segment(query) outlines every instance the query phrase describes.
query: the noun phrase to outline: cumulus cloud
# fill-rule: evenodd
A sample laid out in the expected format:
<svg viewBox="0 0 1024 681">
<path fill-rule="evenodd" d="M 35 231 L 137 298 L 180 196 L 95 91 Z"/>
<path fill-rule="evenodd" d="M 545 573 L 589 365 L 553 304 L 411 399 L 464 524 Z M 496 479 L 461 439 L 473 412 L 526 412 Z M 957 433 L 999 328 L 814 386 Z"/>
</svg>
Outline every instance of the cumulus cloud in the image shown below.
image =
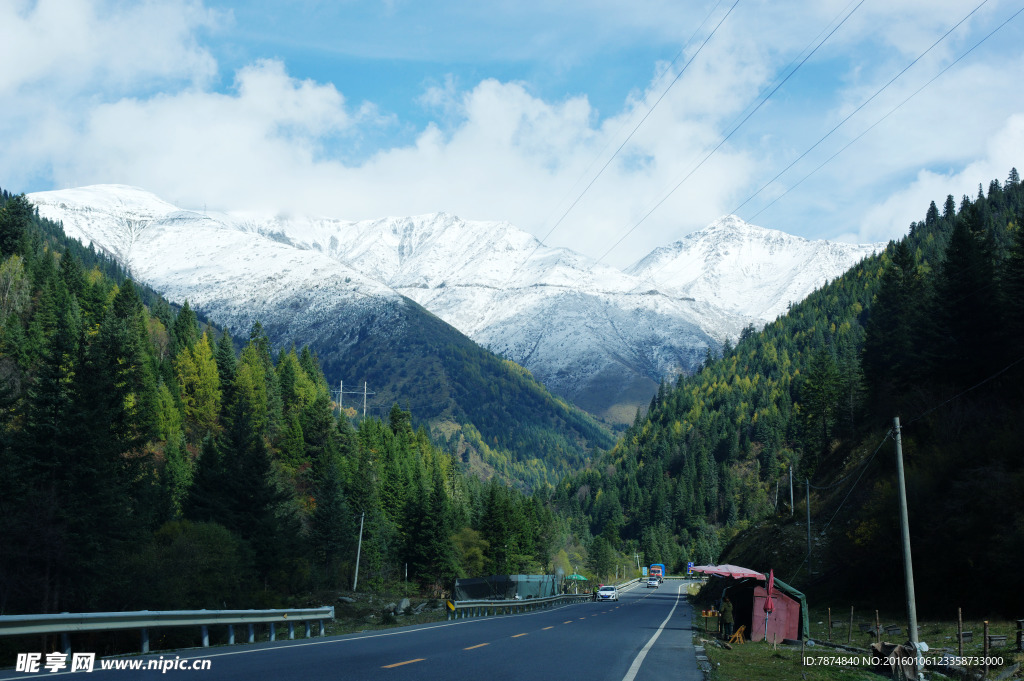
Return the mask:
<svg viewBox="0 0 1024 681">
<path fill-rule="evenodd" d="M 863 7 L 806 67 L 707 161 L 703 161 L 847 2 L 743 3 L 596 181 L 596 174 L 679 72 L 652 62 L 647 78 L 612 111 L 597 111 L 584 87 L 556 96 L 541 94 L 530 81 L 440 73 L 407 97 L 426 116 L 401 143 L 386 143 L 350 162 L 346 149 L 409 122 L 371 102 L 351 102 L 335 83 L 295 77 L 284 59 L 255 58 L 225 73 L 204 43 L 208 33 L 229 30 L 232 18 L 186 0 L 134 4 L 42 1 L 0 6 L 0 59 L 28 65 L 0 72 L 0 94 L 14 105 L 0 111 L 0 166 L 7 168 L 6 187 L 34 189 L 112 182 L 140 185 L 181 206 L 299 212 L 354 219 L 448 211 L 470 219 L 504 219 L 543 237 L 564 216 L 547 243 L 569 247 L 622 266 L 733 209 L 881 85 L 966 11 L 951 0 L 892 2 Z M 874 240 L 897 236 L 928 204 L 960 185 L 1004 176 L 1024 150 L 1018 113 L 1024 111 L 1024 92 L 1010 86 L 1024 70 L 1020 49 L 1015 46 L 998 59 L 967 60 L 764 214 L 759 223 L 806 236 Z M 595 46 L 646 37 L 681 44 L 711 8 L 694 5 L 677 14 L 657 0 L 642 4 L 605 2 L 599 12 L 576 2 L 536 8 L 520 3 L 497 4 L 492 14 L 468 13 L 480 26 L 537 27 L 530 39 L 516 43 L 519 57 L 554 47 L 557 36 L 567 36 L 550 63 L 582 61 Z M 944 50 L 939 49 L 747 208 L 752 213 L 850 140 L 933 75 L 968 43 L 959 36 Z M 413 29 L 401 21 L 411 13 L 421 23 L 423 9 L 398 1 L 387 12 L 396 36 Z M 969 23 L 988 27 L 998 17 L 987 9 Z M 439 37 L 430 56 L 447 55 L 453 44 Z M 574 17 L 578 31 L 557 28 Z M 357 51 L 369 31 L 346 47 Z M 686 48 L 692 58 L 704 34 Z M 454 17 L 460 2 L 443 4 Z"/>
<path fill-rule="evenodd" d="M 0 96 L 11 96 L 19 91 L 43 89 L 51 96 L 64 96 L 77 92 L 122 92 L 139 86 L 152 87 L 153 82 L 179 81 L 205 83 L 216 74 L 216 63 L 207 50 L 197 44 L 196 31 L 217 26 L 223 17 L 195 2 L 176 0 L 168 2 L 118 3 L 67 2 L 63 0 L 18 0 L 0 4 L 0 62 L 7 65 L 0 73 Z"/>
<path fill-rule="evenodd" d="M 919 172 L 913 182 L 890 195 L 885 201 L 868 210 L 861 224 L 858 236 L 862 241 L 885 241 L 905 235 L 911 222 L 923 220 L 929 202 L 934 201 L 941 211 L 945 196 L 952 195 L 958 207 L 964 194 L 972 199 L 977 195 L 979 183 L 986 194 L 989 182 L 979 178 L 997 179 L 1003 183 L 1012 167 L 1020 168 L 1024 149 L 1024 114 L 1015 114 L 989 139 L 984 155 L 969 163 L 961 171 L 944 173 L 925 170 Z"/>
</svg>

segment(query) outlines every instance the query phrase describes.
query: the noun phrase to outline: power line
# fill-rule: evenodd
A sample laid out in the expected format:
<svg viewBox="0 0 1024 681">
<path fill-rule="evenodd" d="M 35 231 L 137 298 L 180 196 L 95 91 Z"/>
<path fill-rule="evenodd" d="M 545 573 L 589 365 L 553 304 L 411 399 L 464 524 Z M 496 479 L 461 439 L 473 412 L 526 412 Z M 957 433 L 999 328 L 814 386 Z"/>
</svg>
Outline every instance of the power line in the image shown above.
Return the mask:
<svg viewBox="0 0 1024 681">
<path fill-rule="evenodd" d="M 753 199 L 833 134 L 843 125 L 891 85 L 961 25 L 985 5 L 989 0 L 984 0 L 947 31 L 884 85 L 876 91 L 816 142 L 788 165 L 781 171 L 735 208 L 729 213 L 737 214 L 739 210 Z"/>
<path fill-rule="evenodd" d="M 599 178 L 621 151 L 685 72 L 690 65 L 703 49 L 741 0 L 736 0 L 733 4 L 692 56 L 687 61 L 669 84 L 611 156 L 550 229 L 538 242 L 524 260 L 509 275 L 502 287 L 506 285 L 520 268 L 525 265 L 541 245 L 546 241 Z M 696 30 L 690 40 L 692 39 L 718 6 L 722 4 L 720 0 Z M 685 46 L 671 63 L 674 64 L 685 51 Z"/>
<path fill-rule="evenodd" d="M 861 0 L 800 62 L 793 70 L 766 95 L 762 99 L 728 134 L 724 136 L 714 148 L 685 176 L 636 223 L 593 263 L 598 264 L 620 244 L 666 201 L 694 174 L 748 121 L 806 62 L 850 17 L 866 0 Z"/>
<path fill-rule="evenodd" d="M 867 460 L 861 468 L 860 473 L 841 503 L 839 505 L 833 515 L 820 531 L 819 536 L 823 535 L 825 531 L 835 519 L 839 511 L 847 501 L 871 463 L 877 455 L 881 448 L 894 432 L 890 429 L 879 443 L 872 455 Z M 786 581 L 791 583 L 800 573 L 809 560 L 811 553 L 810 548 L 795 573 Z M 829 489 L 816 487 L 808 483 L 809 486 L 818 489 Z M 844 480 L 850 477 L 851 473 Z"/>
<path fill-rule="evenodd" d="M 1024 357 L 1021 357 L 974 385 L 966 389 L 929 409 L 910 420 L 903 426 L 904 428 L 930 414 L 940 408 L 958 399 L 964 395 L 978 388 L 1001 375 L 1020 363 L 1024 362 Z"/>
<path fill-rule="evenodd" d="M 1024 362 L 1024 357 L 1021 357 L 971 387 L 936 405 L 915 417 L 902 426 L 904 428 L 970 392 L 1001 375 L 1015 366 Z M 860 473 L 852 486 L 829 520 L 819 531 L 819 535 L 823 535 L 834 520 L 859 483 L 861 478 L 884 444 L 894 434 L 891 428 L 887 433 L 874 452 L 861 467 Z M 799 575 L 810 556 L 810 552 L 808 552 L 797 571 L 788 581 L 791 582 Z M 826 487 L 810 486 L 816 489 L 828 489 L 837 485 L 844 480 L 850 478 L 851 473 L 838 482 Z"/>
<path fill-rule="evenodd" d="M 843 500 L 836 509 L 829 521 L 825 525 L 819 533 L 823 534 L 829 525 L 833 522 L 839 511 L 843 506 L 856 487 L 864 473 L 887 440 L 892 436 L 893 432 L 890 428 L 876 449 L 863 466 L 859 475 Z"/>
<path fill-rule="evenodd" d="M 750 218 L 751 221 L 820 170 L 882 122 L 912 99 L 990 38 L 1007 24 L 1024 11 L 1024 7 L 1022 7 L 943 69 L 917 90 L 893 108 L 865 130 L 792 186 L 761 209 Z"/>
</svg>

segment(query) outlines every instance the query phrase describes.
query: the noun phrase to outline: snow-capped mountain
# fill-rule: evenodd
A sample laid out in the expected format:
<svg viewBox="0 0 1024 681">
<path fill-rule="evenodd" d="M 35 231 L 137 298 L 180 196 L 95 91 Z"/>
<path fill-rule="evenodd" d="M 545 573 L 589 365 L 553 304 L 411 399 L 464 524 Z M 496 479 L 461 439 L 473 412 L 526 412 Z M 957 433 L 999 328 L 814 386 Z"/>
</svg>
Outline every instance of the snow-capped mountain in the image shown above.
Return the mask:
<svg viewBox="0 0 1024 681">
<path fill-rule="evenodd" d="M 844 272 L 863 258 L 884 248 L 885 244 L 852 244 L 819 240 L 813 241 L 747 223 L 733 215 L 720 218 L 704 229 L 692 233 L 670 245 L 656 249 L 626 270 L 671 295 L 701 300 L 721 310 L 735 322 L 747 317 L 759 327 L 785 313 L 789 304 L 801 301 L 815 289 Z M 734 336 L 739 330 L 735 326 L 728 331 Z"/>
<path fill-rule="evenodd" d="M 211 213 L 182 210 L 142 190 L 113 184 L 30 195 L 43 216 L 63 222 L 67 233 L 113 255 L 137 277 L 179 302 L 185 300 L 238 332 L 258 318 L 277 341 L 312 345 L 337 343 L 353 325 L 395 309 L 406 296 L 480 344 L 525 366 L 552 390 L 601 415 L 624 421 L 651 398 L 658 381 L 695 368 L 707 352 L 751 323 L 760 326 L 863 257 L 872 248 L 803 240 L 727 217 L 673 245 L 652 252 L 626 272 L 593 263 L 570 250 L 544 247 L 532 236 L 507 223 L 465 221 L 446 213 L 355 222 L 239 212 Z"/>
</svg>

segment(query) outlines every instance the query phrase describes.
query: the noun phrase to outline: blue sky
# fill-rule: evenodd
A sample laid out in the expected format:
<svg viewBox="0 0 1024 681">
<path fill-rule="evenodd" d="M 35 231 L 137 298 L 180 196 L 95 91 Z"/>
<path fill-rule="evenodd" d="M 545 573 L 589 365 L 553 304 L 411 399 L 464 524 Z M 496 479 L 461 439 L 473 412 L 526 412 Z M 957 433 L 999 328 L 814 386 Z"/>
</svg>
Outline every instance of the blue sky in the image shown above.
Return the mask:
<svg viewBox="0 0 1024 681">
<path fill-rule="evenodd" d="M 0 187 L 27 192 L 98 183 L 139 185 L 180 206 L 300 213 L 355 219 L 447 211 L 468 219 L 505 220 L 559 245 L 623 266 L 739 207 L 742 219 L 803 236 L 864 242 L 899 237 L 933 200 L 974 193 L 1024 161 L 1024 14 L 1020 15 L 806 181 L 797 182 L 899 104 L 1023 6 L 1019 3 L 991 0 L 796 166 L 754 198 L 750 197 L 977 6 L 981 0 L 829 0 L 780 2 L 748 0 L 692 1 L 643 0 L 578 2 L 356 1 L 309 2 L 158 0 L 140 3 L 105 0 L 17 0 L 0 4 L 0 63 L 19 65 L 0 72 Z M 698 164 L 793 63 L 853 9 L 848 19 L 748 121 L 696 170 Z M 588 191 L 580 195 L 691 57 L 686 70 Z"/>
</svg>

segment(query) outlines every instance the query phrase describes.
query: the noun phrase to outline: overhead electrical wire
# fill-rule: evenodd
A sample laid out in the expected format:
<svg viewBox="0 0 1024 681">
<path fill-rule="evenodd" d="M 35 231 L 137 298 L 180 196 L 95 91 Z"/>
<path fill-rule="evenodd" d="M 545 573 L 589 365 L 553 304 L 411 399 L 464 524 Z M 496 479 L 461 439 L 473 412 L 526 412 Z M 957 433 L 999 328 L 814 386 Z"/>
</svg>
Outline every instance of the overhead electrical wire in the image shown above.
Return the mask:
<svg viewBox="0 0 1024 681">
<path fill-rule="evenodd" d="M 760 188 L 730 212 L 730 214 L 737 214 L 740 209 L 752 200 L 827 139 L 849 120 L 859 112 L 931 51 L 986 4 L 989 0 L 983 0 L 974 9 L 954 25 L 898 73 L 851 112 L 816 142 Z"/>
<path fill-rule="evenodd" d="M 508 276 L 502 286 L 503 288 L 519 270 L 536 252 L 551 235 L 594 184 L 617 156 L 681 77 L 739 3 L 740 0 L 735 0 L 732 5 L 722 18 L 655 101 L 597 173 L 577 196 L 549 230 L 538 242 L 522 262 Z M 691 37 L 673 60 L 672 65 L 682 56 L 689 43 L 722 2 L 719 1 L 700 24 Z"/>
<path fill-rule="evenodd" d="M 987 3 L 989 0 L 984 0 L 955 24 L 884 85 L 876 91 L 853 111 L 767 183 L 761 187 L 732 211 L 731 214 L 736 214 L 740 209 L 763 191 L 808 154 L 816 148 L 858 112 L 860 111 L 919 61 Z M 828 163 L 903 105 L 994 34 L 1020 13 L 1019 10 L 957 59 L 946 67 L 909 97 L 820 165 L 795 184 L 751 216 L 750 222 Z M 649 280 L 668 264 L 666 263 L 647 276 Z"/>
<path fill-rule="evenodd" d="M 952 62 L 940 71 L 928 81 L 905 99 L 894 107 L 848 143 L 780 195 L 762 208 L 750 218 L 752 220 L 769 208 L 820 170 L 882 122 L 916 96 L 995 34 L 1024 11 L 1024 7 L 1022 7 L 1000 24 Z"/>
<path fill-rule="evenodd" d="M 861 0 L 800 62 L 790 73 L 769 92 L 759 102 L 729 133 L 725 135 L 713 149 L 705 155 L 689 173 L 684 177 L 638 221 L 621 236 L 616 242 L 595 261 L 595 265 L 599 263 L 626 239 L 644 222 L 694 174 L 774 95 L 853 14 L 866 0 Z"/>
</svg>

